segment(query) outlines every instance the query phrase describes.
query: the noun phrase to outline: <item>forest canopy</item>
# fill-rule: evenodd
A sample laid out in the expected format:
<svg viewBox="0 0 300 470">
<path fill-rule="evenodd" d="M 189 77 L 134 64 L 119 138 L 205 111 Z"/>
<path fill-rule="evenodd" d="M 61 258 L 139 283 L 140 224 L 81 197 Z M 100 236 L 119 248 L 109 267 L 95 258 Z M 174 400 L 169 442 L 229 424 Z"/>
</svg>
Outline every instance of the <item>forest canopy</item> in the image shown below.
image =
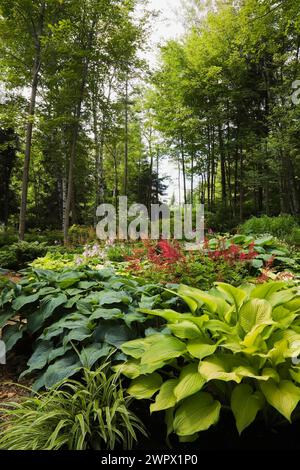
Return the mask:
<svg viewBox="0 0 300 470">
<path fill-rule="evenodd" d="M 251 216 L 287 214 L 300 215 L 300 130 L 299 81 L 300 19 L 298 0 L 183 1 L 181 15 L 186 28 L 184 34 L 161 45 L 159 63 L 152 69 L 147 63 L 145 52 L 149 46 L 149 32 L 155 24 L 156 16 L 144 3 L 137 0 L 0 0 L 0 222 L 6 226 L 18 227 L 21 241 L 27 229 L 63 229 L 66 242 L 71 224 L 94 225 L 97 206 L 103 202 L 116 203 L 118 196 L 127 195 L 130 201 L 148 205 L 162 201 L 168 183 L 163 176 L 161 162 L 168 157 L 178 167 L 180 187 L 175 190 L 177 202 L 203 203 L 224 229 L 231 228 Z"/>
</svg>

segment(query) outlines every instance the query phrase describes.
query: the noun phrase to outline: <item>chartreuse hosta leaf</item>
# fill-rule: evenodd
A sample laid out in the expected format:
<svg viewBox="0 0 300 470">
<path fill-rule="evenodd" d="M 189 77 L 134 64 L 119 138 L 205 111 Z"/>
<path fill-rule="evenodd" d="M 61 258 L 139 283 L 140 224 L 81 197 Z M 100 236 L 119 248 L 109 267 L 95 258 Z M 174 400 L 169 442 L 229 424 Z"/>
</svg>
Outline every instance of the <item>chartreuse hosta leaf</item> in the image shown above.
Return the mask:
<svg viewBox="0 0 300 470">
<path fill-rule="evenodd" d="M 169 335 L 162 335 L 161 338 L 152 343 L 148 349 L 144 353 L 141 358 L 141 364 L 149 364 L 161 361 L 166 361 L 178 357 L 182 355 L 186 352 L 186 347 L 185 343 L 174 337 Z"/>
<path fill-rule="evenodd" d="M 292 381 L 283 380 L 278 383 L 272 380 L 260 383 L 261 389 L 264 395 L 269 404 L 275 408 L 280 413 L 289 421 L 291 421 L 291 416 L 293 412 L 297 406 L 300 399 L 300 388 L 295 385 Z"/>
<path fill-rule="evenodd" d="M 151 413 L 168 409 L 174 407 L 177 401 L 177 399 L 174 393 L 174 390 L 178 383 L 178 379 L 170 379 L 163 383 L 157 396 L 156 397 L 155 403 L 151 404 L 150 409 Z"/>
<path fill-rule="evenodd" d="M 218 347 L 218 343 L 213 343 L 213 341 L 211 341 L 209 337 L 205 337 L 203 334 L 196 339 L 191 340 L 187 342 L 187 349 L 190 355 L 198 359 L 202 359 L 213 354 L 217 349 Z"/>
<path fill-rule="evenodd" d="M 130 386 L 127 391 L 132 396 L 138 399 L 148 399 L 152 397 L 161 387 L 163 382 L 161 377 L 158 373 L 154 373 L 146 376 L 141 376 L 137 378 L 132 381 Z"/>
<path fill-rule="evenodd" d="M 216 283 L 217 289 L 221 292 L 223 293 L 224 297 L 230 304 L 234 304 L 237 310 L 240 308 L 247 296 L 247 294 L 243 289 L 237 288 L 228 284 L 222 283 Z"/>
<path fill-rule="evenodd" d="M 250 385 L 246 384 L 238 384 L 234 389 L 231 396 L 231 407 L 236 420 L 236 424 L 239 434 L 241 434 L 245 428 L 246 428 L 254 421 L 259 410 L 263 409 L 264 403 L 264 398 L 263 394 L 259 391 L 254 391 Z"/>
<path fill-rule="evenodd" d="M 240 383 L 244 377 L 254 378 L 258 380 L 267 381 L 268 377 L 259 375 L 257 371 L 244 360 L 240 357 L 229 354 L 219 354 L 210 357 L 200 362 L 198 371 L 208 381 L 215 380 L 219 380 L 227 382 L 232 381 Z"/>
<path fill-rule="evenodd" d="M 178 436 L 190 436 L 198 432 L 209 429 L 212 425 L 216 424 L 219 419 L 219 417 L 221 406 L 220 402 L 215 400 L 209 393 L 200 392 L 184 400 L 175 413 L 174 423 L 173 421 L 174 430 Z"/>
<path fill-rule="evenodd" d="M 268 300 L 271 295 L 276 292 L 281 290 L 281 289 L 285 287 L 286 284 L 285 281 L 278 281 L 274 282 L 270 282 L 263 284 L 259 285 L 252 290 L 250 295 L 252 298 L 263 299 Z"/>
<path fill-rule="evenodd" d="M 154 316 L 160 317 L 164 319 L 169 323 L 174 324 L 178 322 L 187 321 L 191 322 L 201 328 L 209 318 L 207 315 L 198 316 L 194 316 L 190 314 L 179 313 L 175 311 L 169 309 L 163 310 L 157 310 L 139 309 L 139 312 Z"/>
<path fill-rule="evenodd" d="M 176 398 L 176 401 L 179 401 L 194 394 L 202 389 L 206 381 L 203 376 L 199 373 L 198 368 L 198 363 L 193 363 L 186 366 L 181 370 L 179 378 L 176 385 L 173 393 Z"/>
<path fill-rule="evenodd" d="M 157 334 L 158 335 L 152 335 L 146 338 L 129 341 L 125 343 L 121 346 L 121 349 L 123 353 L 132 357 L 136 359 L 140 359 L 148 347 L 157 340 L 161 340 L 161 335 Z"/>
<path fill-rule="evenodd" d="M 169 324 L 168 327 L 175 336 L 182 339 L 194 339 L 198 338 L 201 334 L 201 330 L 199 328 L 195 323 L 188 321 L 183 321 L 172 324 Z"/>
<path fill-rule="evenodd" d="M 272 318 L 272 308 L 268 301 L 261 299 L 251 299 L 243 304 L 239 312 L 239 322 L 243 330 L 246 334 L 242 342 L 243 346 L 249 347 L 253 346 L 258 337 L 268 325 L 272 325 L 274 322 Z"/>
</svg>

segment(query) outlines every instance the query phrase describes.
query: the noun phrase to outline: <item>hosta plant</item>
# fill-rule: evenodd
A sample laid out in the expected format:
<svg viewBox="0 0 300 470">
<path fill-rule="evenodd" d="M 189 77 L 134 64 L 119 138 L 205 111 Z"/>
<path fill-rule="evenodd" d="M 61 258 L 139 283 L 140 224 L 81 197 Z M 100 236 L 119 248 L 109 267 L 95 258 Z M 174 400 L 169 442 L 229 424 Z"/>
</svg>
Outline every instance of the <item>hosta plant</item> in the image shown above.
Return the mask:
<svg viewBox="0 0 300 470">
<path fill-rule="evenodd" d="M 186 313 L 180 313 L 174 310 L 142 310 L 146 314 L 164 319 L 168 324 L 163 334 L 155 334 L 123 344 L 121 349 L 130 359 L 115 368 L 132 380 L 127 392 L 137 399 L 151 399 L 150 413 L 164 411 L 166 415 L 167 434 L 176 433 L 182 441 L 196 440 L 199 432 L 208 429 L 219 420 L 222 407 L 231 407 L 239 434 L 252 423 L 262 409 L 267 416 L 271 409 L 290 421 L 300 399 L 300 367 L 297 358 L 300 352 L 300 302 L 299 287 L 283 282 L 272 282 L 257 286 L 248 284 L 239 288 L 219 282 L 209 293 L 182 285 L 176 294 L 187 304 Z"/>
<path fill-rule="evenodd" d="M 68 270 L 61 272 L 38 270 L 29 270 L 21 282 L 4 287 L 0 295 L 0 327 L 7 352 L 14 351 L 29 354 L 28 369 L 23 374 L 34 374 L 38 376 L 33 388 L 38 389 L 43 387 L 50 388 L 63 379 L 74 375 L 84 366 L 93 367 L 100 359 L 105 358 L 112 347 L 118 350 L 122 343 L 140 336 L 147 327 L 155 325 L 154 321 L 137 310 L 142 307 L 149 308 L 155 306 L 164 307 L 175 301 L 174 296 L 164 292 L 161 287 L 117 275 L 111 270 L 95 270 L 85 267 L 75 270 Z"/>
<path fill-rule="evenodd" d="M 66 380 L 48 392 L 21 399 L 18 403 L 8 403 L 0 408 L 0 419 L 5 417 L 0 428 L 0 449 L 5 450 L 83 450 L 87 449 L 100 450 L 108 449 L 112 450 L 119 446 L 124 449 L 131 449 L 139 433 L 146 434 L 143 424 L 130 409 L 132 398 L 125 396 L 119 374 L 112 374 L 106 363 L 94 372 L 88 369 L 84 370 L 82 381 Z"/>
</svg>

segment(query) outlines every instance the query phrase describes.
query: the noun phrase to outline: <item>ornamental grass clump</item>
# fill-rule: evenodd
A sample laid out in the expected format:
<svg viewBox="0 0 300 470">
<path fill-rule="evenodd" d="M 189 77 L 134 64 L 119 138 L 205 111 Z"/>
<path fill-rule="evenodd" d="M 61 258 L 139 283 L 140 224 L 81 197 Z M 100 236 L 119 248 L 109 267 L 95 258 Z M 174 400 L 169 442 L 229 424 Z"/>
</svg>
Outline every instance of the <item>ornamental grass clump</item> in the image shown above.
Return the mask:
<svg viewBox="0 0 300 470">
<path fill-rule="evenodd" d="M 146 435 L 144 427 L 138 417 L 129 409 L 132 399 L 125 395 L 119 375 L 110 372 L 107 364 L 103 364 L 99 369 L 94 372 L 88 369 L 84 370 L 82 381 L 69 380 L 42 394 L 36 394 L 17 403 L 8 403 L 2 406 L 0 410 L 2 421 L 0 436 L 0 449 L 5 450 L 106 450 L 112 450 L 116 448 L 131 449 L 139 433 Z"/>
</svg>

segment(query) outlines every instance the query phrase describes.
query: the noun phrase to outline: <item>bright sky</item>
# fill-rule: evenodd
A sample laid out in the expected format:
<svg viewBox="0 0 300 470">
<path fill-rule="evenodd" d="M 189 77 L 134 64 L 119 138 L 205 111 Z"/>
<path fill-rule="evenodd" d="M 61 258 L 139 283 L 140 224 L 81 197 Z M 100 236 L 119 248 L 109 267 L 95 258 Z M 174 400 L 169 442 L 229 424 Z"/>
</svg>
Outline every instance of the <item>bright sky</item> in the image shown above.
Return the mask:
<svg viewBox="0 0 300 470">
<path fill-rule="evenodd" d="M 165 41 L 179 37 L 184 31 L 183 25 L 180 19 L 181 0 L 149 0 L 149 8 L 160 12 L 159 17 L 155 19 L 151 41 L 151 50 L 147 54 L 147 58 L 151 65 L 155 66 L 158 56 L 158 45 L 165 42 Z M 160 172 L 163 176 L 167 176 L 171 178 L 167 194 L 167 199 L 170 199 L 174 193 L 178 203 L 179 200 L 178 170 L 174 164 L 166 159 L 161 164 Z M 183 186 L 183 182 L 181 182 L 181 187 Z"/>
</svg>

